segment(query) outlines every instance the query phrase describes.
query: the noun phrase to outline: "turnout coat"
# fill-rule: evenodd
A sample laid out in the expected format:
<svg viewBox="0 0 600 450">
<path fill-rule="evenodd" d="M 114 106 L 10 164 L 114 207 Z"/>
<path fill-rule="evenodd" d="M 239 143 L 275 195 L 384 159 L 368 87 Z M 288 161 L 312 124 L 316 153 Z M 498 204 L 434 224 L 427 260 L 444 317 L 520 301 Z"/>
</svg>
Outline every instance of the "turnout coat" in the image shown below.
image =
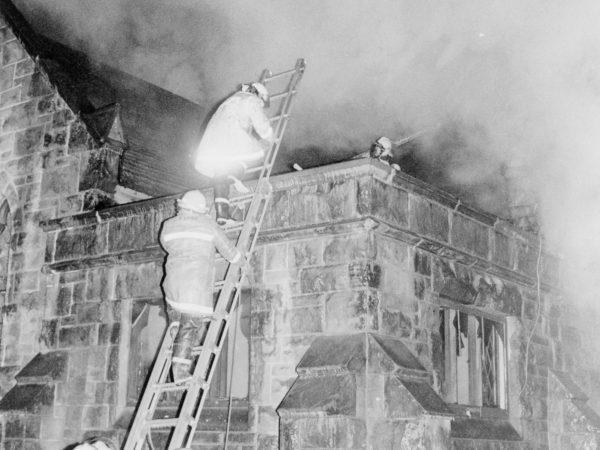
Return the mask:
<svg viewBox="0 0 600 450">
<path fill-rule="evenodd" d="M 195 170 L 208 177 L 222 177 L 258 164 L 264 159 L 265 151 L 260 140 L 272 140 L 273 132 L 270 122 L 264 110 L 262 101 L 256 95 L 240 91 L 227 98 L 219 107 L 209 121 L 197 151 L 195 163 Z"/>
<path fill-rule="evenodd" d="M 213 293 L 214 289 L 215 257 L 216 250 L 228 261 L 234 263 L 239 261 L 241 257 L 240 253 L 209 215 L 182 210 L 174 217 L 165 221 L 159 239 L 164 250 L 168 253 L 165 266 L 165 275 L 162 286 L 167 304 L 176 311 L 197 316 L 211 315 L 214 311 Z"/>
</svg>

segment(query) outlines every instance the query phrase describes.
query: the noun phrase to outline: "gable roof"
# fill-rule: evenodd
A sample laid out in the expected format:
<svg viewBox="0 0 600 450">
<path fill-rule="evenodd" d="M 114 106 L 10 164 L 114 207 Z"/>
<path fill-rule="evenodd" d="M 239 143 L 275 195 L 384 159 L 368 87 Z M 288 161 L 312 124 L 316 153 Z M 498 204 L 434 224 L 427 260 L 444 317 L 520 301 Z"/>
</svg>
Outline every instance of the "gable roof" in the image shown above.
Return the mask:
<svg viewBox="0 0 600 450">
<path fill-rule="evenodd" d="M 64 100 L 86 125 L 91 135 L 99 142 L 107 140 L 119 141 L 120 128 L 127 145 L 123 157 L 119 182 L 125 187 L 154 196 L 178 193 L 189 188 L 206 185 L 208 180 L 195 172 L 191 163 L 191 156 L 201 136 L 201 127 L 208 109 L 143 80 L 103 64 L 96 63 L 85 55 L 41 35 L 32 28 L 10 0 L 0 0 L 0 12 L 11 29 L 31 57 L 36 60 Z"/>
</svg>

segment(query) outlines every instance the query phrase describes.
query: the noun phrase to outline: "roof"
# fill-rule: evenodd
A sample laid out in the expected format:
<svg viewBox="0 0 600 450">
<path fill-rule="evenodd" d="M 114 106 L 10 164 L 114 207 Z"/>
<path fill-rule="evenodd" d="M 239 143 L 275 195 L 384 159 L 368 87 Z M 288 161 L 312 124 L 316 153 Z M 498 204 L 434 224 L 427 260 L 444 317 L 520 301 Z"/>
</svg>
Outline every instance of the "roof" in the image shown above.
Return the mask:
<svg viewBox="0 0 600 450">
<path fill-rule="evenodd" d="M 208 180 L 195 172 L 191 163 L 191 155 L 200 138 L 201 128 L 208 109 L 143 80 L 103 64 L 96 63 L 87 56 L 39 34 L 31 27 L 10 0 L 0 0 L 0 11 L 13 32 L 21 42 L 31 57 L 37 60 L 39 64 L 59 93 L 73 111 L 79 115 L 93 137 L 100 142 L 109 136 L 117 142 L 120 128 L 128 144 L 124 153 L 119 181 L 123 186 L 155 196 L 177 193 L 190 188 L 206 185 Z M 115 114 L 120 115 L 121 124 L 114 124 L 118 119 Z"/>
</svg>

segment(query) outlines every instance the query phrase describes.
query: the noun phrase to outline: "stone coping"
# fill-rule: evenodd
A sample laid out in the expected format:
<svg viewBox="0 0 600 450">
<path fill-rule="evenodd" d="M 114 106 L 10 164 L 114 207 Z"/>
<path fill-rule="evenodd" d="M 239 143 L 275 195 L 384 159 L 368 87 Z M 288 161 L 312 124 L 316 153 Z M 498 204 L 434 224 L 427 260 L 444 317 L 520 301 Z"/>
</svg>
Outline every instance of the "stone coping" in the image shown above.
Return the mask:
<svg viewBox="0 0 600 450">
<path fill-rule="evenodd" d="M 374 159 L 365 158 L 352 160 L 274 176 L 270 180 L 274 190 L 284 190 L 309 184 L 343 178 L 348 178 L 363 175 L 372 175 L 381 180 L 387 180 L 390 170 L 388 166 Z M 425 196 L 432 200 L 485 224 L 496 228 L 500 231 L 520 235 L 523 239 L 536 242 L 540 239 L 532 234 L 518 229 L 495 215 L 486 212 L 476 207 L 463 204 L 460 199 L 438 188 L 402 172 L 397 172 L 389 183 L 413 193 Z M 175 201 L 180 195 L 170 195 L 116 206 L 93 212 L 39 222 L 45 231 L 102 221 L 117 217 L 124 217 L 157 209 L 165 209 L 173 207 Z M 256 185 L 256 180 L 246 183 L 252 188 Z"/>
</svg>

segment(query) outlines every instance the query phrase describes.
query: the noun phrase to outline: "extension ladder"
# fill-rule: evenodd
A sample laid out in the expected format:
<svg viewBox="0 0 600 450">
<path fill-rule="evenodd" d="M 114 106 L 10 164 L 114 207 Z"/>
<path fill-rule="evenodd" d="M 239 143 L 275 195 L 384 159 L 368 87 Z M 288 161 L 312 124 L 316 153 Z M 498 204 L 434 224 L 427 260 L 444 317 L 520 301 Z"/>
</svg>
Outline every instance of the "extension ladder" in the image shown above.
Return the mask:
<svg viewBox="0 0 600 450">
<path fill-rule="evenodd" d="M 269 179 L 291 111 L 292 102 L 305 69 L 306 64 L 303 59 L 298 59 L 294 68 L 274 75 L 268 70 L 263 71 L 259 81 L 267 86 L 284 83 L 284 91 L 270 96 L 271 106 L 267 109 L 274 131 L 274 139 L 266 154 L 264 164 L 246 172 L 260 172 L 254 192 L 247 195 L 231 199 L 231 203 L 241 209 L 245 220 L 240 224 L 223 227 L 227 233 L 239 233 L 236 246 L 245 259 L 246 265 L 229 264 L 224 280 L 215 282 L 215 290 L 220 290 L 215 308 L 214 318 L 210 321 L 202 345 L 194 348 L 192 353 L 197 358 L 191 379 L 176 383 L 167 380 L 171 368 L 174 339 L 179 327 L 179 322 L 173 322 L 167 328 L 122 450 L 143 450 L 145 442 L 153 449 L 152 432 L 156 430 L 171 430 L 165 448 L 172 450 L 191 446 L 195 431 L 230 324 L 230 317 L 237 307 L 241 284 L 248 267 L 272 191 Z M 155 413 L 162 396 L 170 392 L 179 392 L 183 395 L 176 418 L 155 418 Z"/>
</svg>

